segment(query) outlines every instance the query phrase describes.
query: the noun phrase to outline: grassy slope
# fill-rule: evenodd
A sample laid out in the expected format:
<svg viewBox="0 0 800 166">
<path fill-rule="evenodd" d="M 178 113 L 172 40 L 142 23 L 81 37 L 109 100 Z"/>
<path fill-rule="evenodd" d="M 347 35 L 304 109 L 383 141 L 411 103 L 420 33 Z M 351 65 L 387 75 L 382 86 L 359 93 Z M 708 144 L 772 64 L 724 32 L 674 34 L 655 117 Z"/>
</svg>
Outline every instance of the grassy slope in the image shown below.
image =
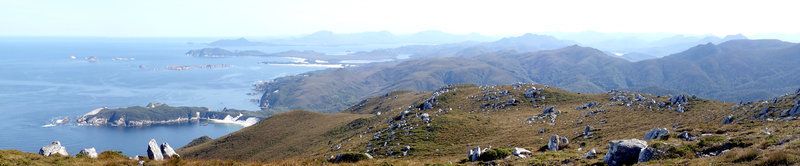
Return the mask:
<svg viewBox="0 0 800 166">
<path fill-rule="evenodd" d="M 565 150 L 557 152 L 535 152 L 532 158 L 512 158 L 499 162 L 559 164 L 563 163 L 586 164 L 602 162 L 602 157 L 608 149 L 608 141 L 618 139 L 642 138 L 646 132 L 654 128 L 667 128 L 673 133 L 668 140 L 651 140 L 647 143 L 665 142 L 675 147 L 693 147 L 689 154 L 675 158 L 652 161 L 652 163 L 701 163 L 758 164 L 779 153 L 798 154 L 800 141 L 793 139 L 783 140 L 782 136 L 799 134 L 797 121 L 763 122 L 759 119 L 741 120 L 736 124 L 724 125 L 720 123 L 725 116 L 743 111 L 730 109 L 734 104 L 701 99 L 690 99 L 687 112 L 681 113 L 666 108 L 647 110 L 647 106 L 657 107 L 641 102 L 634 102 L 632 107 L 626 107 L 624 102 L 610 102 L 610 94 L 581 94 L 568 92 L 554 88 L 546 88 L 543 93 L 545 100 L 532 103 L 527 102 L 501 109 L 486 109 L 479 107 L 487 101 L 478 101 L 470 96 L 481 96 L 509 89 L 511 95 L 500 98 L 504 102 L 508 99 L 526 100 L 523 95 L 530 85 L 516 88 L 510 85 L 485 88 L 468 85 L 449 86 L 450 91 L 438 97 L 439 106 L 431 110 L 411 109 L 406 123 L 415 128 L 407 129 L 389 128 L 389 119 L 396 119 L 410 106 L 416 106 L 432 94 L 407 91 L 397 92 L 368 99 L 344 111 L 351 113 L 367 113 L 372 115 L 333 114 L 345 117 L 350 116 L 349 120 L 326 122 L 330 125 L 341 124 L 336 127 L 327 127 L 328 131 L 314 130 L 312 135 L 317 135 L 315 145 L 333 147 L 340 144 L 342 149 L 320 148 L 307 148 L 305 153 L 258 148 L 257 154 L 234 158 L 248 161 L 273 160 L 281 158 L 299 157 L 320 161 L 332 155 L 349 151 L 367 152 L 380 159 L 372 162 L 381 162 L 391 158 L 397 158 L 401 161 L 422 161 L 428 163 L 442 163 L 457 162 L 464 158 L 468 150 L 477 146 L 485 147 L 489 145 L 502 148 L 522 147 L 535 151 L 546 145 L 549 137 L 554 134 L 568 137 L 571 143 Z M 266 120 L 255 126 L 216 140 L 222 142 L 231 137 L 257 131 L 261 133 L 258 138 L 245 143 L 252 146 L 287 139 L 278 138 L 265 133 L 282 133 L 296 130 L 298 127 L 282 128 L 276 125 L 282 118 Z M 697 158 L 706 149 L 719 146 L 730 140 L 742 140 L 749 143 L 741 148 L 733 149 L 733 153 L 707 158 Z M 541 112 L 544 106 L 557 105 L 556 110 L 562 111 L 553 125 L 548 122 L 525 123 L 526 119 Z M 700 139 L 721 138 L 701 145 L 699 141 L 687 141 L 674 137 L 681 131 L 687 131 L 694 135 L 712 134 L 716 137 L 704 137 Z M 590 101 L 596 101 L 601 104 L 597 108 L 608 112 L 585 117 L 581 115 L 595 109 L 581 110 L 574 109 Z M 758 156 L 751 160 L 732 162 L 739 158 L 739 153 L 757 148 L 766 150 L 758 150 Z M 586 140 L 580 136 L 586 124 L 592 126 L 595 137 Z M 599 159 L 585 159 L 578 157 L 590 149 L 596 149 L 599 154 Z M 416 116 L 417 112 L 432 114 L 432 122 L 429 127 Z M 198 158 L 216 158 L 202 153 L 193 153 L 197 148 L 182 151 Z M 773 106 L 777 109 L 788 109 L 791 96 Z M 400 149 L 407 145 L 413 147 L 408 156 L 401 156 Z M 758 130 L 767 127 L 773 127 L 773 135 L 761 134 Z M 282 114 L 287 119 L 299 119 L 297 112 Z M 309 142 L 295 145 L 298 141 L 287 142 L 286 146 L 306 147 Z M 643 95 L 665 103 L 669 97 Z M 216 148 L 228 149 L 227 144 L 216 144 Z M 537 132 L 543 128 L 547 129 L 545 135 Z M 380 130 L 379 139 L 372 139 Z M 220 154 L 207 148 L 208 153 Z M 377 111 L 383 112 L 380 116 L 374 116 Z M 671 128 L 675 122 L 679 124 L 677 128 Z M 445 112 L 435 113 L 441 108 Z M 790 155 L 792 161 L 798 157 Z M 576 124 L 581 119 L 584 124 Z M 749 115 L 736 115 L 742 118 Z M 246 152 L 252 149 L 238 151 Z M 601 120 L 608 123 L 601 124 Z M 762 108 L 758 106 L 753 110 Z"/>
<path fill-rule="evenodd" d="M 345 114 L 328 114 L 316 113 L 305 111 L 293 111 L 273 116 L 257 124 L 209 142 L 198 145 L 185 149 L 180 149 L 177 151 L 185 157 L 206 158 L 218 158 L 248 160 L 263 161 L 268 161 L 291 157 L 298 157 L 314 155 L 318 152 L 328 148 L 326 137 L 319 137 L 337 126 L 343 125 L 355 119 L 369 116 L 367 115 Z"/>
<path fill-rule="evenodd" d="M 747 103 L 735 109 L 730 109 L 736 104 L 700 99 L 690 99 L 685 112 L 681 113 L 666 108 L 647 110 L 647 102 L 633 102 L 631 107 L 625 106 L 626 102 L 611 102 L 609 93 L 595 94 L 585 94 L 573 93 L 550 87 L 541 92 L 547 98 L 534 103 L 526 102 L 500 109 L 481 108 L 481 104 L 504 102 L 511 98 L 528 101 L 522 94 L 532 86 L 539 88 L 543 86 L 526 84 L 517 86 L 508 85 L 489 87 L 479 87 L 472 85 L 456 85 L 440 89 L 438 106 L 429 110 L 419 110 L 414 107 L 431 96 L 432 92 L 399 91 L 370 98 L 340 113 L 326 114 L 298 111 L 278 114 L 255 125 L 206 143 L 177 151 L 185 158 L 179 161 L 152 162 L 158 165 L 168 165 L 172 162 L 193 165 L 213 164 L 276 165 L 292 165 L 325 164 L 325 159 L 332 155 L 347 152 L 368 152 L 378 159 L 354 163 L 358 165 L 376 165 L 385 162 L 407 165 L 420 165 L 428 163 L 457 163 L 465 158 L 467 151 L 475 146 L 501 148 L 523 147 L 535 152 L 530 158 L 509 158 L 494 161 L 518 165 L 533 164 L 573 164 L 584 165 L 602 162 L 602 158 L 608 148 L 608 141 L 618 139 L 640 139 L 652 128 L 668 128 L 671 133 L 667 139 L 647 140 L 651 146 L 672 147 L 669 157 L 647 162 L 651 164 L 684 165 L 771 165 L 800 162 L 800 126 L 797 121 L 768 121 L 754 117 L 765 107 L 773 108 L 767 117 L 776 119 L 781 110 L 789 109 L 800 96 L 791 95 L 780 98 L 776 104 Z M 8 163 L 29 162 L 40 164 L 89 163 L 96 165 L 100 161 L 84 159 L 43 157 L 33 154 L 10 154 L 7 150 L 0 161 Z M 537 151 L 546 145 L 548 138 L 554 133 L 571 139 L 568 147 L 558 152 Z M 527 118 L 541 113 L 542 108 L 553 105 L 562 112 L 553 124 L 543 121 L 526 123 Z M 410 111 L 405 120 L 407 125 L 414 128 L 389 128 L 389 120 L 393 118 L 398 125 L 399 117 L 405 109 Z M 682 131 L 688 131 L 691 135 L 712 134 L 700 138 L 696 141 L 686 141 L 675 136 Z M 715 148 L 729 149 L 732 151 L 713 157 L 703 157 L 699 156 Z M 493 95 L 507 89 L 510 95 L 498 95 L 501 100 L 475 101 L 486 95 Z M 592 126 L 595 137 L 584 139 L 580 134 L 586 124 Z M 579 157 L 590 149 L 597 149 L 598 158 L 588 159 Z M 585 110 L 574 109 L 590 101 L 597 101 L 601 105 Z M 728 114 L 735 115 L 735 124 L 721 125 L 721 120 Z M 428 113 L 433 117 L 429 127 L 416 114 Z M 581 115 L 596 108 L 609 112 L 585 116 Z M 407 156 L 402 156 L 399 149 L 405 146 L 412 146 Z M 669 97 L 643 95 L 665 103 Z M 116 162 L 129 163 L 130 160 L 120 159 Z M 543 135 L 537 132 L 543 128 L 547 130 Z M 760 130 L 772 132 L 767 135 Z M 672 127 L 675 122 L 679 124 L 676 128 Z M 626 93 L 629 97 L 636 94 Z M 463 164 L 478 164 L 467 162 Z"/>
</svg>

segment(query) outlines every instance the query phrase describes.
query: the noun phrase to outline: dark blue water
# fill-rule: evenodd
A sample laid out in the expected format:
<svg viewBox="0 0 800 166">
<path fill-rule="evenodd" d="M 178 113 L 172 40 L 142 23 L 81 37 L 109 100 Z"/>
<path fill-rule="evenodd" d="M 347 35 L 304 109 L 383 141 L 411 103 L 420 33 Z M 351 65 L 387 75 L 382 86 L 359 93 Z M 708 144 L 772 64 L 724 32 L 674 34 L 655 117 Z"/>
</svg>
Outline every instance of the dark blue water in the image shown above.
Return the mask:
<svg viewBox="0 0 800 166">
<path fill-rule="evenodd" d="M 216 138 L 238 130 L 243 126 L 211 123 L 207 126 L 192 124 L 128 128 L 77 126 L 73 123 L 52 127 L 42 127 L 58 119 L 69 117 L 73 120 L 93 109 L 101 107 L 114 107 L 143 106 L 150 102 L 159 102 L 174 106 L 201 106 L 216 110 L 227 108 L 257 110 L 257 104 L 248 100 L 260 97 L 247 95 L 253 83 L 260 80 L 269 80 L 280 76 L 291 75 L 325 68 L 294 66 L 275 66 L 256 63 L 260 61 L 289 61 L 287 58 L 246 57 L 234 58 L 200 58 L 184 56 L 185 51 L 206 46 L 186 44 L 186 40 L 138 39 L 20 39 L 0 38 L 0 135 L 0 149 L 16 149 L 29 152 L 38 152 L 39 148 L 55 140 L 61 141 L 71 155 L 84 148 L 95 147 L 98 151 L 117 150 L 127 155 L 146 155 L 146 143 L 154 137 L 159 143 L 166 141 L 174 148 L 179 148 L 195 138 L 206 135 Z M 349 51 L 366 51 L 378 48 L 394 47 L 386 45 L 335 47 L 252 47 L 228 49 L 255 49 L 267 52 L 275 52 L 291 50 L 312 50 L 333 54 Z M 206 69 L 196 69 L 179 71 L 159 69 L 169 65 L 206 65 L 211 64 L 230 64 L 228 68 Z M 91 56 L 97 57 L 100 62 L 92 63 L 80 59 Z M 115 57 L 136 59 L 132 61 L 111 61 Z M 72 60 L 69 56 L 76 56 L 78 60 Z"/>
</svg>

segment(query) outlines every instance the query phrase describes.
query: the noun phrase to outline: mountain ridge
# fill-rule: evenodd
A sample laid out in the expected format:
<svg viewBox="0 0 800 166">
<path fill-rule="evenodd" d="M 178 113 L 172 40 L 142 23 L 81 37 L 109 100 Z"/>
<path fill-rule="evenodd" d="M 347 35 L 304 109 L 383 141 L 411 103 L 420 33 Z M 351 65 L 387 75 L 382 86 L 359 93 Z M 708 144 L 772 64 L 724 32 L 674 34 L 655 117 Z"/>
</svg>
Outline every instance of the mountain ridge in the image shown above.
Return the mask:
<svg viewBox="0 0 800 166">
<path fill-rule="evenodd" d="M 770 40 L 743 40 L 727 42 L 719 45 L 712 44 L 700 45 L 686 51 L 663 58 L 634 62 L 630 62 L 605 55 L 602 51 L 592 48 L 576 46 L 571 46 L 560 49 L 534 52 L 519 52 L 511 51 L 481 52 L 462 58 L 437 58 L 412 60 L 399 63 L 376 64 L 369 67 L 344 69 L 337 72 L 321 71 L 307 78 L 316 80 L 313 84 L 299 79 L 266 85 L 268 92 L 277 91 L 291 93 L 289 98 L 284 95 L 264 95 L 261 101 L 289 101 L 298 100 L 311 101 L 316 108 L 326 108 L 321 110 L 287 103 L 270 104 L 274 106 L 284 105 L 287 110 L 304 109 L 326 112 L 335 112 L 368 96 L 386 93 L 392 90 L 432 90 L 438 87 L 450 84 L 471 83 L 482 85 L 522 82 L 533 82 L 561 87 L 567 90 L 588 93 L 597 93 L 613 89 L 637 89 L 654 86 L 726 101 L 746 101 L 775 96 L 800 84 L 800 80 L 796 79 L 800 69 L 794 67 L 799 61 L 800 50 L 798 44 L 777 42 Z M 316 89 L 332 99 L 328 100 L 311 99 L 288 89 L 282 89 L 280 84 L 291 84 L 302 89 Z M 741 51 L 736 45 L 752 45 L 761 47 L 743 48 L 750 51 Z M 337 107 L 324 106 L 327 102 L 345 103 Z M 336 85 L 344 85 L 335 82 L 349 82 L 346 87 Z M 452 79 L 452 76 L 470 79 Z"/>
</svg>

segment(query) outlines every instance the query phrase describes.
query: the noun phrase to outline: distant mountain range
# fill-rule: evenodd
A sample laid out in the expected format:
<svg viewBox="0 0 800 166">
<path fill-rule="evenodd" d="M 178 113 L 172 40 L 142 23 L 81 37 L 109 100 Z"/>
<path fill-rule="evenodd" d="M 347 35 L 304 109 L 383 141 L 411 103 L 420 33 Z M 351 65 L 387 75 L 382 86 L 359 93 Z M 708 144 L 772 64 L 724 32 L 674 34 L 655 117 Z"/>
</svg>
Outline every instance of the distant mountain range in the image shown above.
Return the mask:
<svg viewBox="0 0 800 166">
<path fill-rule="evenodd" d="M 741 34 L 733 35 L 729 35 L 722 38 L 710 35 L 692 35 L 670 34 L 663 33 L 659 34 L 645 34 L 623 33 L 606 33 L 587 31 L 589 32 L 557 33 L 545 33 L 543 34 L 553 35 L 561 39 L 572 40 L 581 43 L 581 45 L 595 48 L 609 52 L 610 55 L 615 55 L 630 61 L 638 61 L 666 56 L 672 54 L 685 50 L 687 48 L 700 44 L 712 43 L 717 44 L 732 40 L 743 39 L 747 39 L 747 37 Z"/>
<path fill-rule="evenodd" d="M 261 42 L 250 41 L 244 38 L 234 39 L 223 39 L 208 43 L 209 46 L 246 46 L 269 45 L 312 45 L 325 46 L 348 45 L 381 44 L 437 44 L 452 43 L 470 41 L 475 41 L 479 42 L 497 40 L 499 37 L 494 37 L 484 36 L 476 33 L 466 34 L 452 34 L 439 31 L 430 30 L 406 35 L 397 35 L 387 31 L 368 32 L 345 34 L 337 34 L 330 31 L 320 31 L 307 35 L 293 38 L 273 39 Z"/>
<path fill-rule="evenodd" d="M 478 43 L 494 41 L 484 46 L 496 49 L 513 50 L 522 52 L 544 50 L 559 46 L 578 44 L 584 46 L 596 48 L 605 51 L 608 55 L 634 62 L 649 59 L 657 58 L 676 53 L 698 44 L 712 43 L 717 44 L 730 40 L 747 39 L 743 34 L 729 35 L 722 38 L 709 35 L 704 36 L 672 34 L 639 34 L 617 33 L 583 32 L 559 33 L 525 34 L 518 37 L 507 37 L 496 41 L 498 37 L 484 36 L 476 33 L 459 35 L 436 31 L 426 31 L 405 35 L 398 35 L 385 31 L 368 32 L 345 34 L 337 34 L 330 31 L 320 31 L 307 35 L 293 38 L 271 39 L 263 41 L 252 41 L 244 38 L 232 39 L 222 39 L 208 43 L 207 46 L 220 47 L 290 45 L 336 46 L 345 45 L 386 44 L 420 45 L 449 44 L 463 45 L 465 43 Z"/>
<path fill-rule="evenodd" d="M 313 72 L 298 76 L 283 77 L 269 83 L 261 101 L 262 107 L 283 111 L 301 109 L 323 112 L 337 112 L 369 96 L 377 95 L 396 90 L 418 90 L 429 91 L 445 85 L 464 83 L 472 83 L 480 85 L 508 84 L 519 82 L 546 84 L 577 92 L 597 93 L 615 89 L 625 89 L 657 92 L 662 93 L 684 93 L 695 94 L 701 97 L 727 101 L 747 101 L 777 96 L 800 86 L 800 45 L 776 40 L 734 40 L 718 44 L 709 43 L 696 46 L 682 52 L 662 58 L 632 62 L 610 56 L 602 51 L 590 47 L 571 46 L 554 50 L 534 52 L 498 51 L 503 49 L 490 48 L 491 44 L 473 45 L 454 52 L 452 46 L 442 46 L 451 50 L 453 57 L 432 58 L 368 65 L 354 68 L 334 69 Z"/>
</svg>

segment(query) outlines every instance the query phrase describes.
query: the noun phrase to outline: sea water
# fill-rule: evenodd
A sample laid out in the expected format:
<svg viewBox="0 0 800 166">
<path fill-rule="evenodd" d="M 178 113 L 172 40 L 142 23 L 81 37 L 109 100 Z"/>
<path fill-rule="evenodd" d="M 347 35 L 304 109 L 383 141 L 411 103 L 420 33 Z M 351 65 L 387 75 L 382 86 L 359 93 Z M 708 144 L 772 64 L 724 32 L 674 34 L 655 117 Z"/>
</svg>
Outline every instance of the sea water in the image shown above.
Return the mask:
<svg viewBox="0 0 800 166">
<path fill-rule="evenodd" d="M 226 108 L 257 110 L 257 104 L 249 100 L 259 98 L 260 94 L 249 95 L 254 82 L 325 68 L 320 67 L 267 65 L 257 63 L 263 61 L 290 61 L 290 58 L 266 57 L 205 58 L 185 56 L 187 50 L 208 47 L 202 44 L 191 44 L 186 42 L 200 43 L 208 42 L 201 39 L 128 39 L 104 38 L 0 38 L 0 130 L 0 149 L 15 149 L 27 152 L 34 152 L 56 140 L 60 141 L 72 155 L 84 148 L 96 148 L 99 152 L 108 150 L 121 151 L 127 156 L 146 155 L 146 145 L 150 139 L 156 139 L 158 143 L 167 142 L 176 149 L 201 136 L 219 137 L 244 128 L 238 125 L 210 123 L 206 125 L 195 123 L 175 125 L 158 125 L 134 128 L 126 127 L 99 127 L 75 125 L 74 121 L 77 117 L 97 108 L 104 107 L 114 108 L 133 106 L 144 106 L 151 102 L 159 102 L 174 106 L 200 106 L 215 110 Z M 333 54 L 352 51 L 368 51 L 372 49 L 394 47 L 390 45 L 355 45 L 330 47 L 285 46 L 233 47 L 225 48 L 233 50 L 258 50 L 269 53 L 292 50 L 311 50 Z M 163 68 L 172 65 L 210 65 L 227 63 L 228 67 L 210 69 L 168 70 Z M 46 125 L 67 117 L 72 120 L 69 124 L 46 127 Z M 95 56 L 98 62 L 88 62 L 85 58 Z M 111 60 L 114 58 L 133 58 L 134 60 Z"/>
</svg>

